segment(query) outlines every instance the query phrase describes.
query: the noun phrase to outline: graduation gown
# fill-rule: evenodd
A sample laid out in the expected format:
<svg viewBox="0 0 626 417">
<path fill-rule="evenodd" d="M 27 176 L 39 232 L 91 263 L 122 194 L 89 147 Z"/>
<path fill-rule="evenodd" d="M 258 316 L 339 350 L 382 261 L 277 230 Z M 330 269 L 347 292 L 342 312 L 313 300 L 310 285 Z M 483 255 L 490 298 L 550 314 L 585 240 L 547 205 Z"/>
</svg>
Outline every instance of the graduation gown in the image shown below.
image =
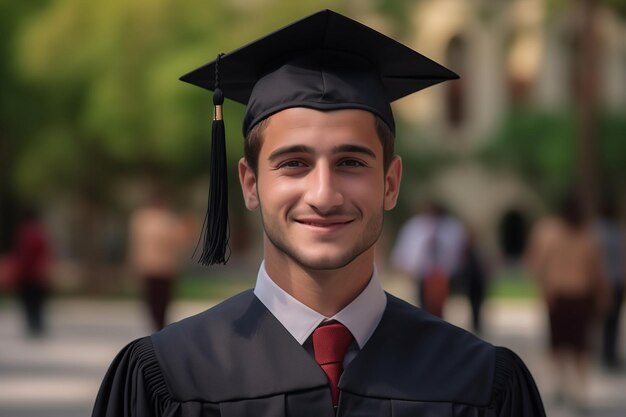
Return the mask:
<svg viewBox="0 0 626 417">
<path fill-rule="evenodd" d="M 93 417 L 161 416 L 166 417 L 271 417 L 293 416 L 302 417 L 366 416 L 389 417 L 489 417 L 494 416 L 541 417 L 545 415 L 540 397 L 531 375 L 521 360 L 512 351 L 494 346 L 387 293 L 387 306 L 378 326 L 369 340 L 344 371 L 339 383 L 341 394 L 335 415 L 325 374 L 312 357 L 249 290 L 231 298 L 209 310 L 171 325 L 159 332 L 132 342 L 119 353 L 105 376 L 94 406 Z"/>
</svg>

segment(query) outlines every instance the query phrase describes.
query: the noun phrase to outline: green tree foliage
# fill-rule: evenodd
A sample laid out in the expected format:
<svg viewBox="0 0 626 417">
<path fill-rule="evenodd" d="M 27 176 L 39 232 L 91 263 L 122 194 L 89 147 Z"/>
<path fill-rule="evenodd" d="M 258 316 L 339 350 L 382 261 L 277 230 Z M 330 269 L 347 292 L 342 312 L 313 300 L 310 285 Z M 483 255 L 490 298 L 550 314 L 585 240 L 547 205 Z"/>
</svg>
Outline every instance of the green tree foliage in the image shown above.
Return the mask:
<svg viewBox="0 0 626 417">
<path fill-rule="evenodd" d="M 15 204 L 15 194 L 13 185 L 15 161 L 14 156 L 22 150 L 37 125 L 34 115 L 40 112 L 34 89 L 21 82 L 14 58 L 16 51 L 15 41 L 16 31 L 22 21 L 40 7 L 47 5 L 47 0 L 23 2 L 12 2 L 8 0 L 0 0 L 0 254 L 8 249 L 12 242 L 13 230 L 17 220 L 17 208 Z"/>
<path fill-rule="evenodd" d="M 536 110 L 519 109 L 510 114 L 504 121 L 501 127 L 481 151 L 480 155 L 483 161 L 496 169 L 516 172 L 523 177 L 550 203 L 575 181 L 577 157 L 572 141 L 575 136 L 576 123 L 573 112 L 544 112 Z M 623 163 L 626 159 L 626 143 L 623 139 L 626 135 L 626 114 L 604 114 L 600 119 L 598 136 L 596 142 L 599 152 L 602 182 L 611 185 L 623 183 L 626 179 L 626 174 L 623 169 Z"/>
<path fill-rule="evenodd" d="M 605 161 L 607 148 L 614 150 L 615 144 L 610 142 L 610 138 L 604 137 L 606 120 L 601 120 L 602 116 L 601 102 L 597 99 L 600 94 L 598 80 L 602 73 L 602 65 L 598 52 L 600 16 L 604 8 L 614 11 L 617 15 L 626 16 L 626 0 L 578 0 L 574 2 L 565 2 L 561 0 L 549 0 L 548 9 L 553 16 L 566 7 L 573 7 L 577 14 L 572 27 L 573 55 L 571 73 L 576 75 L 576 84 L 574 94 L 574 103 L 577 113 L 575 123 L 578 129 L 573 137 L 577 152 L 579 170 L 576 178 L 582 205 L 588 215 L 596 214 L 599 206 L 599 196 L 598 189 L 606 186 L 611 180 L 606 177 Z M 610 192 L 619 192 L 619 188 Z M 608 128 L 608 132 L 614 131 Z"/>
<path fill-rule="evenodd" d="M 626 1 L 624 0 L 605 0 L 605 1 L 609 7 L 617 12 L 620 16 L 625 17 L 626 17 Z"/>
<path fill-rule="evenodd" d="M 626 119 L 626 112 L 624 113 L 615 113 L 605 114 L 600 117 L 600 123 L 599 134 L 602 139 L 599 150 L 600 166 L 600 175 L 608 187 L 611 186 L 618 192 L 624 193 L 623 184 L 626 184 L 626 171 L 623 166 L 626 160 Z"/>
<path fill-rule="evenodd" d="M 207 173 L 211 112 L 211 94 L 180 82 L 176 79 L 184 73 L 211 60 L 220 52 L 229 51 L 290 20 L 322 8 L 332 6 L 334 2 L 321 0 L 302 2 L 283 0 L 234 1 L 114 0 L 87 2 L 80 0 L 56 0 L 24 19 L 17 41 L 17 69 L 24 83 L 36 89 L 38 96 L 36 100 L 38 125 L 32 131 L 23 149 L 16 154 L 16 186 L 26 196 L 34 190 L 40 195 L 60 189 L 77 190 L 97 198 L 104 197 L 111 182 L 129 174 L 144 173 L 182 181 Z M 242 135 L 240 128 L 242 106 L 228 102 L 225 108 L 230 159 L 236 160 L 241 154 Z"/>
<path fill-rule="evenodd" d="M 622 17 L 626 17 L 626 0 L 599 0 L 597 3 L 603 5 L 616 12 Z M 553 14 L 557 14 L 561 12 L 565 9 L 572 7 L 573 3 L 572 0 L 549 0 L 547 3 L 548 11 Z"/>
</svg>

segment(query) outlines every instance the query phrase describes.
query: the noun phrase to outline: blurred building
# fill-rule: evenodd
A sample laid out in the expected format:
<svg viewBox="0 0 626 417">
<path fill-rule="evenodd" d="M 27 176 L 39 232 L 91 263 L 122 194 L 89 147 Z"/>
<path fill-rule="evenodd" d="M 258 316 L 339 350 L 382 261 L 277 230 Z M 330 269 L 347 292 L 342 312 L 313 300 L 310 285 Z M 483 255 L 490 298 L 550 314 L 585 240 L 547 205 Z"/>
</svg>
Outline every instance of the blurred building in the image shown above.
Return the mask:
<svg viewBox="0 0 626 417">
<path fill-rule="evenodd" d="M 397 38 L 429 57 L 455 70 L 463 78 L 403 99 L 393 105 L 397 117 L 404 125 L 429 134 L 420 137 L 431 145 L 462 157 L 430 179 L 426 188 L 439 200 L 472 226 L 483 249 L 493 258 L 501 258 L 505 251 L 513 256 L 521 252 L 524 235 L 531 221 L 544 210 L 542 198 L 524 179 L 511 174 L 493 173 L 472 158 L 464 158 L 488 140 L 511 109 L 520 106 L 548 109 L 560 109 L 571 106 L 577 86 L 576 60 L 577 28 L 581 17 L 573 2 L 545 0 L 428 0 L 396 2 L 405 10 L 403 28 L 387 15 L 380 13 L 382 1 L 349 0 L 337 6 L 348 15 Z M 128 178 L 115 187 L 115 208 L 104 213 L 69 196 L 50 203 L 46 213 L 59 254 L 56 276 L 64 278 L 60 288 L 83 288 L 87 279 L 105 291 L 128 282 L 120 265 L 124 262 L 126 217 L 148 186 L 143 178 Z M 598 6 L 597 20 L 599 64 L 599 102 L 603 109 L 624 110 L 626 102 L 626 22 L 609 9 Z M 233 265 L 247 262 L 256 266 L 261 252 L 254 239 L 261 236 L 260 222 L 239 218 L 257 214 L 237 213 L 239 217 L 232 227 Z M 176 184 L 177 196 L 181 206 L 201 224 L 206 202 L 206 178 L 199 178 L 194 184 Z M 238 1 L 232 3 L 233 19 L 242 9 L 256 13 L 273 13 L 266 0 Z M 412 187 L 414 180 L 407 174 L 403 180 L 403 194 L 412 189 L 424 189 L 423 185 Z M 421 144 L 404 137 L 398 138 L 407 147 L 415 146 L 418 153 Z M 238 198 L 236 188 L 232 188 L 233 198 Z"/>
<path fill-rule="evenodd" d="M 461 75 L 461 79 L 417 94 L 398 102 L 394 110 L 409 125 L 430 134 L 424 139 L 432 141 L 432 145 L 460 155 L 467 154 L 488 140 L 511 108 L 523 106 L 546 110 L 571 108 L 578 87 L 576 46 L 579 41 L 577 33 L 582 16 L 575 2 L 565 2 L 566 6 L 557 6 L 548 0 L 520 0 L 505 2 L 494 0 L 469 1 L 459 0 L 424 0 L 416 3 L 409 16 L 411 31 L 407 40 L 412 47 L 438 62 L 442 62 Z M 513 253 L 519 245 L 514 242 L 502 243 L 503 237 L 525 232 L 525 223 L 535 218 L 543 209 L 541 200 L 535 191 L 521 178 L 493 173 L 474 162 L 460 162 L 439 174 L 428 188 L 451 208 L 475 226 L 481 241 L 494 256 L 502 255 L 502 246 Z M 598 103 L 603 110 L 623 110 L 626 106 L 626 23 L 608 7 L 598 6 L 595 16 L 598 62 Z M 405 178 L 403 184 L 410 184 L 410 178 Z"/>
</svg>

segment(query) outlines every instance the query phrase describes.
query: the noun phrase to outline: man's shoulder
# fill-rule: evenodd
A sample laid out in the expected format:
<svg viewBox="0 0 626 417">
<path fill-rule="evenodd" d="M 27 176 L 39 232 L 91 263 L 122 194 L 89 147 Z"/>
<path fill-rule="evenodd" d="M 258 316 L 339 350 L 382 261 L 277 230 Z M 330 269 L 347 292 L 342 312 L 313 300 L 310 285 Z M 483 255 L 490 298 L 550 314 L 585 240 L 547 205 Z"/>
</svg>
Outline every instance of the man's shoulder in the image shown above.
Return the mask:
<svg viewBox="0 0 626 417">
<path fill-rule="evenodd" d="M 325 376 L 309 355 L 251 291 L 245 291 L 201 313 L 171 325 L 151 336 L 158 363 L 174 399 L 178 401 L 205 401 L 214 403 L 244 398 L 257 398 L 271 396 L 280 393 L 303 390 L 325 384 Z"/>
<path fill-rule="evenodd" d="M 151 336 L 154 343 L 160 344 L 165 343 L 173 339 L 174 342 L 181 340 L 177 339 L 183 334 L 188 335 L 196 335 L 200 337 L 204 335 L 208 335 L 224 327 L 230 326 L 232 322 L 245 313 L 256 300 L 252 290 L 250 289 L 235 295 L 201 312 L 183 319 L 169 325 L 160 331 L 155 333 Z"/>
<path fill-rule="evenodd" d="M 387 294 L 386 323 L 392 326 L 394 332 L 400 334 L 408 340 L 433 345 L 440 343 L 450 346 L 442 353 L 459 353 L 478 348 L 488 351 L 494 349 L 492 345 L 470 332 L 454 325 L 390 294 Z"/>
<path fill-rule="evenodd" d="M 256 299 L 252 289 L 248 289 L 230 297 L 218 303 L 202 312 L 172 324 L 175 326 L 182 326 L 191 325 L 199 321 L 223 319 L 238 314 L 243 310 L 244 310 Z"/>
<path fill-rule="evenodd" d="M 237 330 L 238 323 L 251 314 L 250 311 L 257 309 L 259 303 L 251 290 L 247 290 L 228 299 L 202 312 L 172 324 L 150 336 L 157 360 L 174 398 L 180 401 L 185 401 L 195 398 L 213 399 L 212 394 L 220 391 L 214 387 L 211 395 L 201 394 L 204 390 L 203 385 L 198 385 L 193 381 L 204 381 L 205 385 L 221 372 L 221 364 L 232 363 L 237 351 L 246 345 L 241 342 L 243 332 Z M 258 316 L 258 310 L 251 313 Z"/>
<path fill-rule="evenodd" d="M 345 382 L 353 392 L 365 395 L 370 392 L 372 381 L 381 383 L 373 385 L 385 388 L 375 394 L 385 397 L 408 400 L 419 399 L 430 401 L 455 402 L 478 405 L 488 403 L 491 398 L 495 365 L 495 348 L 466 330 L 459 328 L 387 293 L 387 307 L 379 325 L 375 332 L 354 361 Z"/>
</svg>

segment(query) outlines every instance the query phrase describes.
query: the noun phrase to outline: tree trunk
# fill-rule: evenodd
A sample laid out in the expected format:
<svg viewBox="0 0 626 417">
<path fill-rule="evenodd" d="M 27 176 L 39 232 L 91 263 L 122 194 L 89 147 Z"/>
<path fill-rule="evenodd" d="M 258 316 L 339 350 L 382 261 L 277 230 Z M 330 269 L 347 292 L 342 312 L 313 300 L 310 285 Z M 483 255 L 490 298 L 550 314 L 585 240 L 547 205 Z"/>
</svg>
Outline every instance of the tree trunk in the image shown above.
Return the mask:
<svg viewBox="0 0 626 417">
<path fill-rule="evenodd" d="M 577 145 L 578 157 L 578 181 L 582 206 L 588 216 L 592 217 L 596 212 L 598 204 L 598 187 L 599 183 L 598 166 L 598 146 L 600 138 L 598 131 L 598 79 L 600 54 L 597 29 L 598 8 L 596 0 L 579 0 L 579 7 L 580 13 L 576 28 L 577 42 L 577 57 L 575 61 L 577 78 L 576 106 L 578 125 Z"/>
</svg>

